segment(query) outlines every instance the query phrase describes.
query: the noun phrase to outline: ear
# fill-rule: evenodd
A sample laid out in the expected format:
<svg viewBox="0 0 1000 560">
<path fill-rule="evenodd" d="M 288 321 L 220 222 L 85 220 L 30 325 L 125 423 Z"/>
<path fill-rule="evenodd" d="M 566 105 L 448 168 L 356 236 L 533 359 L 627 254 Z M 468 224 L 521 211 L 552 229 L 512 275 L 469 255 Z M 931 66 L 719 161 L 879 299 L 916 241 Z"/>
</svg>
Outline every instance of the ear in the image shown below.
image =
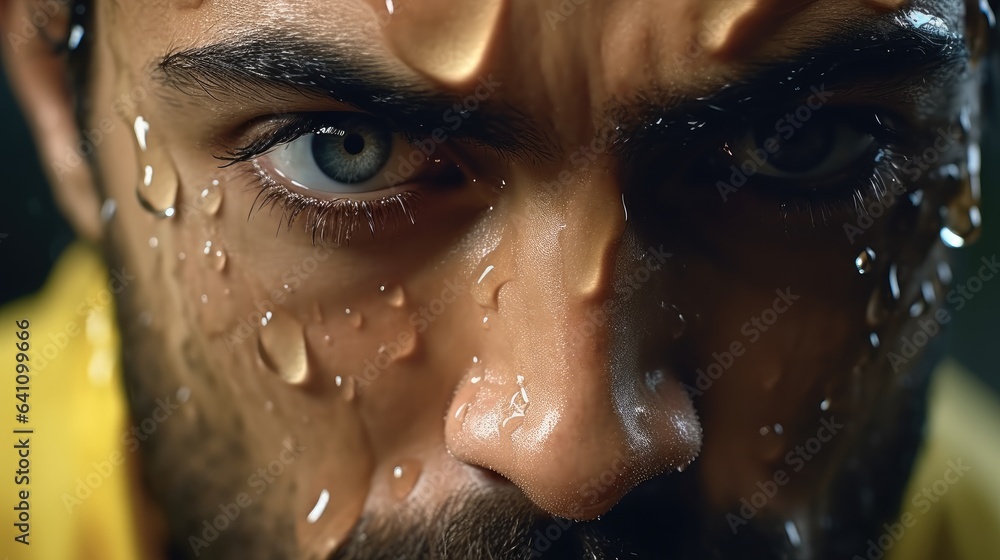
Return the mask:
<svg viewBox="0 0 1000 560">
<path fill-rule="evenodd" d="M 100 207 L 101 197 L 95 185 L 90 163 L 80 149 L 94 149 L 83 142 L 75 119 L 73 96 L 70 86 L 67 51 L 55 49 L 50 39 L 60 40 L 67 35 L 69 11 L 72 3 L 66 0 L 0 0 L 0 55 L 14 94 L 19 101 L 33 134 L 38 153 L 58 206 L 79 235 L 95 242 L 101 235 Z"/>
</svg>

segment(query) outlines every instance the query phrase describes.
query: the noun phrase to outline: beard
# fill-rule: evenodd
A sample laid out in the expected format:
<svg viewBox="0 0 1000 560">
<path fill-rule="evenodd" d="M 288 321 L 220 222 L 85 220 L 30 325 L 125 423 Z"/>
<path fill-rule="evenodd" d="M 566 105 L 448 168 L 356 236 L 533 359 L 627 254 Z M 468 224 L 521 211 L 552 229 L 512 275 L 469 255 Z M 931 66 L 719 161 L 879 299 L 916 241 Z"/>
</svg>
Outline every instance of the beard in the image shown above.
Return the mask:
<svg viewBox="0 0 1000 560">
<path fill-rule="evenodd" d="M 326 560 L 439 558 L 446 559 L 486 558 L 497 560 L 606 560 L 630 558 L 668 560 L 769 560 L 839 559 L 865 555 L 870 539 L 877 539 L 885 524 L 895 520 L 920 441 L 926 399 L 911 394 L 895 401 L 902 406 L 888 415 L 896 419 L 891 428 L 882 427 L 878 438 L 862 438 L 854 453 L 843 456 L 844 466 L 830 484 L 805 499 L 796 518 L 772 518 L 763 508 L 736 529 L 726 516 L 739 508 L 723 511 L 705 509 L 696 468 L 658 477 L 636 488 L 606 514 L 596 520 L 582 522 L 553 517 L 539 510 L 513 485 L 462 488 L 428 516 L 425 510 L 400 512 L 391 516 L 365 515 L 344 544 Z"/>
</svg>

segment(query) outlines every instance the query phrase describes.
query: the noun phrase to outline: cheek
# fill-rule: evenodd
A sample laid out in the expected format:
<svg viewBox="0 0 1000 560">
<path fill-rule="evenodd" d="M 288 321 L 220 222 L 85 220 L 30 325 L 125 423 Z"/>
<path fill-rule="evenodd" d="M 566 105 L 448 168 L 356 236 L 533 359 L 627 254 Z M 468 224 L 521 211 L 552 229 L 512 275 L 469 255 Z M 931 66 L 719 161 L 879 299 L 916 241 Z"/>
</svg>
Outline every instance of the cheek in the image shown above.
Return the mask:
<svg viewBox="0 0 1000 560">
<path fill-rule="evenodd" d="M 939 238 L 941 200 L 924 200 L 921 205 L 902 198 L 869 224 L 857 239 L 840 238 L 826 243 L 818 241 L 805 250 L 776 249 L 774 243 L 755 246 L 749 236 L 727 268 L 721 270 L 717 262 L 692 260 L 690 276 L 698 280 L 688 288 L 703 317 L 690 336 L 690 353 L 684 355 L 689 386 L 705 428 L 705 446 L 699 460 L 704 491 L 713 507 L 727 510 L 762 491 L 759 485 L 781 479 L 782 493 L 766 497 L 768 511 L 778 515 L 805 497 L 814 496 L 820 482 L 845 468 L 845 454 L 849 449 L 869 457 L 865 441 L 898 422 L 899 403 L 912 401 L 924 381 L 921 357 L 943 328 L 939 312 L 950 274 Z"/>
<path fill-rule="evenodd" d="M 143 248 L 153 262 L 147 286 L 160 286 L 163 293 L 149 297 L 157 315 L 174 329 L 167 355 L 178 355 L 186 344 L 199 346 L 212 379 L 189 379 L 191 373 L 181 366 L 178 373 L 207 402 L 220 403 L 203 411 L 210 418 L 234 414 L 242 419 L 251 446 L 261 448 L 261 457 L 280 457 L 282 442 L 291 437 L 303 451 L 283 465 L 284 478 L 298 489 L 287 497 L 300 538 L 321 548 L 327 536 L 342 537 L 356 520 L 371 492 L 377 499 L 391 490 L 394 501 L 405 497 L 416 482 L 424 449 L 442 449 L 443 416 L 457 380 L 477 363 L 475 339 L 489 327 L 480 321 L 484 314 L 471 293 L 473 266 L 456 257 L 427 268 L 428 256 L 398 258 L 380 268 L 366 265 L 380 260 L 358 249 L 313 247 L 299 231 L 283 232 L 273 239 L 274 220 L 246 220 L 245 193 L 224 189 L 239 182 L 223 175 L 184 178 L 177 202 L 177 216 L 155 224 L 155 247 Z M 372 480 L 390 482 L 372 486 Z"/>
</svg>

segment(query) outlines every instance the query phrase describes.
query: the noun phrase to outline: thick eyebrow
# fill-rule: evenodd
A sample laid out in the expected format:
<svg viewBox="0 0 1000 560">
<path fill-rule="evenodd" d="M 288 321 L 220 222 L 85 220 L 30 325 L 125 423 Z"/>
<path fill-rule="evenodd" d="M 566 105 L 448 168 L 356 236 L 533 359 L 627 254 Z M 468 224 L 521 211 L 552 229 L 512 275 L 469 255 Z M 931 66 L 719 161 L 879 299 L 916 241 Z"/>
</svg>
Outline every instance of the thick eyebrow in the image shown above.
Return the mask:
<svg viewBox="0 0 1000 560">
<path fill-rule="evenodd" d="M 450 138 L 462 138 L 516 158 L 537 159 L 550 157 L 555 149 L 531 120 L 518 110 L 497 101 L 494 96 L 505 86 L 488 73 L 481 75 L 464 91 L 457 93 L 434 90 L 425 84 L 391 71 L 384 66 L 350 54 L 349 46 L 323 44 L 296 36 L 262 33 L 169 53 L 153 64 L 151 77 L 168 91 L 172 89 L 195 99 L 207 97 L 219 102 L 251 100 L 271 108 L 274 114 L 281 114 L 296 98 L 331 99 L 382 118 L 402 132 L 431 136 L 439 128 Z"/>
<path fill-rule="evenodd" d="M 335 100 L 385 119 L 402 131 L 427 135 L 441 127 L 449 138 L 462 138 L 523 160 L 549 159 L 560 152 L 542 125 L 515 108 L 497 101 L 490 92 L 484 99 L 475 96 L 477 86 L 480 92 L 502 89 L 488 73 L 463 94 L 440 91 L 358 56 L 351 56 L 349 45 L 326 45 L 296 35 L 265 32 L 169 53 L 152 66 L 154 81 L 194 98 L 207 96 L 218 101 L 251 99 L 272 106 L 277 115 L 293 96 Z M 613 103 L 598 119 L 614 131 L 613 151 L 628 158 L 653 147 L 667 145 L 682 147 L 702 139 L 720 123 L 732 124 L 808 98 L 813 88 L 859 89 L 892 100 L 914 84 L 929 82 L 939 90 L 969 62 L 969 51 L 963 36 L 947 28 L 942 20 L 915 11 L 845 22 L 840 33 L 815 39 L 792 57 L 762 64 L 744 63 L 740 74 L 745 76 L 703 95 L 686 95 L 681 87 L 652 88 Z"/>
<path fill-rule="evenodd" d="M 846 22 L 841 32 L 816 40 L 788 59 L 752 65 L 742 72 L 746 77 L 716 89 L 703 96 L 679 98 L 675 94 L 649 91 L 634 98 L 613 103 L 605 114 L 605 122 L 615 130 L 612 150 L 628 159 L 654 146 L 684 147 L 696 144 L 719 130 L 801 105 L 818 92 L 827 91 L 833 102 L 852 93 L 862 93 L 867 100 L 893 106 L 908 104 L 923 112 L 949 110 L 948 98 L 940 93 L 947 88 L 955 88 L 968 73 L 970 53 L 964 36 L 949 29 L 943 20 L 918 12 L 905 12 L 866 20 Z"/>
</svg>

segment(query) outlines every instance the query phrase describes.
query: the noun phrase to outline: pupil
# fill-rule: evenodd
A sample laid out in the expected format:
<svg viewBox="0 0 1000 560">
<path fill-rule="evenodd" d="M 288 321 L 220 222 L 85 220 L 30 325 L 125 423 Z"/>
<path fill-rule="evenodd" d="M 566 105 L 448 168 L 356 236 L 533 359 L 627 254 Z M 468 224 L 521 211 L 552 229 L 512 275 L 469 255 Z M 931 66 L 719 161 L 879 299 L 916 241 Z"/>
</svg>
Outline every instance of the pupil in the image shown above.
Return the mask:
<svg viewBox="0 0 1000 560">
<path fill-rule="evenodd" d="M 816 118 L 815 122 L 810 122 L 795 131 L 794 136 L 786 139 L 780 136 L 774 136 L 774 129 L 758 131 L 756 138 L 758 145 L 762 147 L 767 139 L 772 138 L 777 141 L 778 149 L 771 157 L 770 162 L 776 168 L 785 172 L 794 173 L 802 173 L 812 170 L 825 161 L 833 149 L 836 141 L 834 123 L 828 120 Z"/>
<path fill-rule="evenodd" d="M 353 133 L 347 135 L 344 140 L 343 143 L 344 150 L 351 155 L 356 155 L 362 152 L 365 146 L 365 141 L 359 134 Z"/>
</svg>

